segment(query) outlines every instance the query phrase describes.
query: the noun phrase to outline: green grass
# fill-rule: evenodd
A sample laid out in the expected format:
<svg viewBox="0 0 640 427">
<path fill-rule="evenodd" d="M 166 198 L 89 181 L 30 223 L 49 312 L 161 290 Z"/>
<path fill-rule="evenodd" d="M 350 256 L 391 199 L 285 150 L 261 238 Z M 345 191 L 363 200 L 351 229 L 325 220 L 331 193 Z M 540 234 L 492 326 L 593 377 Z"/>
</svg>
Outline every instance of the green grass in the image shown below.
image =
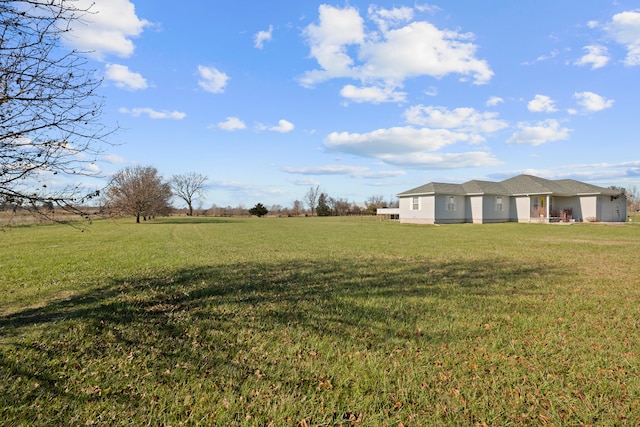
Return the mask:
<svg viewBox="0 0 640 427">
<path fill-rule="evenodd" d="M 578 224 L 567 226 L 527 224 L 412 226 L 366 219 L 318 218 L 208 219 L 169 218 L 137 225 L 129 221 L 97 221 L 83 231 L 61 225 L 6 228 L 0 234 L 0 420 L 2 425 L 336 425 L 640 425 L 640 223 L 615 226 Z"/>
</svg>

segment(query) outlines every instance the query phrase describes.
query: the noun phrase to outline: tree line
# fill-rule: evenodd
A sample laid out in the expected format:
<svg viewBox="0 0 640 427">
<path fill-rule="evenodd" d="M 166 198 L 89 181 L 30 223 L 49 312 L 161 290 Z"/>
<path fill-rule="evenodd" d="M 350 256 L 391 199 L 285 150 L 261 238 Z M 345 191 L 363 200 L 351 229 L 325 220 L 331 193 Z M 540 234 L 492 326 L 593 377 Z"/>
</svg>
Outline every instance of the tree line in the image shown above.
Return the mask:
<svg viewBox="0 0 640 427">
<path fill-rule="evenodd" d="M 173 209 L 171 205 L 171 200 L 174 196 L 180 198 L 187 204 L 188 210 L 187 215 L 192 216 L 194 211 L 193 206 L 194 201 L 203 194 L 204 186 L 207 180 L 206 176 L 193 172 L 180 175 L 173 175 L 168 182 L 158 173 L 157 169 L 151 166 L 135 166 L 125 168 L 115 174 L 112 178 L 103 195 L 102 204 L 102 211 L 112 216 L 132 215 L 136 217 L 136 222 L 139 223 L 141 218 L 145 220 L 170 213 Z"/>
<path fill-rule="evenodd" d="M 353 202 L 349 202 L 347 199 L 331 197 L 318 186 L 311 186 L 304 195 L 304 200 L 312 215 L 323 216 L 338 216 L 361 215 L 375 215 L 378 208 L 393 207 L 397 207 L 399 202 L 392 200 L 386 201 L 382 195 L 373 195 L 366 199 L 363 206 Z M 297 202 L 301 205 L 303 203 Z"/>
<path fill-rule="evenodd" d="M 194 216 L 194 203 L 203 196 L 207 179 L 205 175 L 193 172 L 173 176 L 166 181 L 153 166 L 135 166 L 125 168 L 114 174 L 101 199 L 101 212 L 111 216 L 134 216 L 138 223 L 157 216 L 167 215 L 175 210 L 170 203 L 173 197 L 177 198 L 185 202 L 187 206 L 186 215 Z M 300 200 L 295 200 L 289 209 L 275 204 L 269 209 L 260 202 L 248 210 L 243 207 L 233 208 L 219 208 L 215 205 L 209 210 L 200 210 L 199 214 L 215 216 L 231 216 L 252 215 L 261 217 L 271 213 L 278 216 L 300 216 L 305 215 L 334 216 L 375 214 L 377 208 L 389 206 L 392 202 L 387 203 L 382 196 L 370 196 L 363 206 L 345 199 L 331 197 L 317 186 L 310 187 L 304 197 L 308 210 Z"/>
</svg>

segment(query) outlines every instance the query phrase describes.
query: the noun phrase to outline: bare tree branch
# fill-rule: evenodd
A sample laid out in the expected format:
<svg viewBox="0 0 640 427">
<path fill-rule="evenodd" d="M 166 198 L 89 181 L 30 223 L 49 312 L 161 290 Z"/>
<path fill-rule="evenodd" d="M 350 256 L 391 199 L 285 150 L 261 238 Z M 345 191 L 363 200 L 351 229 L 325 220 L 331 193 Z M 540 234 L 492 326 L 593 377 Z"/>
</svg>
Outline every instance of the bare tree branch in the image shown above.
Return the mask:
<svg viewBox="0 0 640 427">
<path fill-rule="evenodd" d="M 189 210 L 189 216 L 193 216 L 193 202 L 203 195 L 204 185 L 208 178 L 204 175 L 192 172 L 181 175 L 174 175 L 171 179 L 170 184 L 175 196 L 179 197 L 186 202 Z"/>
<path fill-rule="evenodd" d="M 319 185 L 315 187 L 311 186 L 305 194 L 304 198 L 306 203 L 307 203 L 311 211 L 311 216 L 313 216 L 316 208 L 316 204 L 318 200 L 320 193 L 320 189 Z"/>
<path fill-rule="evenodd" d="M 111 216 L 130 215 L 136 216 L 136 222 L 139 223 L 141 217 L 145 219 L 169 213 L 170 208 L 169 201 L 172 196 L 170 185 L 163 180 L 155 167 L 134 166 L 125 168 L 114 175 L 105 193 L 105 209 Z"/>
<path fill-rule="evenodd" d="M 0 202 L 32 206 L 36 209 L 46 203 L 52 203 L 68 210 L 75 210 L 77 206 L 96 196 L 95 191 L 88 192 L 77 185 L 54 189 L 49 183 L 56 175 L 95 176 L 87 166 L 97 160 L 104 146 L 105 139 L 111 132 L 100 122 L 103 100 L 96 92 L 101 82 L 87 66 L 87 61 L 79 51 L 65 51 L 61 44 L 61 37 L 68 32 L 72 22 L 79 20 L 91 11 L 79 8 L 73 0 L 0 0 Z"/>
</svg>

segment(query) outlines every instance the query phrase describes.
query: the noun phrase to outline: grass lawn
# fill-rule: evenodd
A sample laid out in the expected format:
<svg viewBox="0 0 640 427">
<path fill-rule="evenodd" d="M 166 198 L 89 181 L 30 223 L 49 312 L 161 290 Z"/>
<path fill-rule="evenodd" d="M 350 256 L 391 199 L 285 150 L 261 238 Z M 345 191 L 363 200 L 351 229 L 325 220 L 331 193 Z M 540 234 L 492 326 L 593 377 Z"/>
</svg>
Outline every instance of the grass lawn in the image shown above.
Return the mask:
<svg viewBox="0 0 640 427">
<path fill-rule="evenodd" d="M 640 221 L 614 226 L 599 224 L 552 225 L 528 224 L 413 226 L 360 218 L 164 219 L 142 224 L 130 220 L 95 222 L 82 231 L 66 226 L 29 226 L 0 229 L 0 425 L 289 425 L 293 426 L 546 425 L 640 425 Z"/>
</svg>

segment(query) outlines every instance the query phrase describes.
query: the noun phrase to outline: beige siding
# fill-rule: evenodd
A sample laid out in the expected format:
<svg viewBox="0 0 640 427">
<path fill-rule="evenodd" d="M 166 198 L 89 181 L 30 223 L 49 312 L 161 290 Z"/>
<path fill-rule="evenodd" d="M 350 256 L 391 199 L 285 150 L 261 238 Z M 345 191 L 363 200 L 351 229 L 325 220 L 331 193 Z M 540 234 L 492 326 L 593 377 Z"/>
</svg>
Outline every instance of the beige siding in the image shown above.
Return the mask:
<svg viewBox="0 0 640 427">
<path fill-rule="evenodd" d="M 437 195 L 435 198 L 435 218 L 437 223 L 460 223 L 465 222 L 465 202 L 466 196 L 444 195 Z M 455 202 L 455 210 L 447 210 L 448 205 L 451 196 Z"/>
<path fill-rule="evenodd" d="M 474 223 L 479 224 L 483 223 L 484 216 L 483 207 L 483 196 L 470 196 L 467 204 L 468 212 L 466 216 L 468 220 Z"/>
<path fill-rule="evenodd" d="M 597 200 L 597 196 L 581 196 L 579 202 L 581 217 L 575 219 L 581 221 L 586 221 L 590 219 L 598 218 Z"/>
<path fill-rule="evenodd" d="M 613 198 L 610 196 L 598 196 L 598 206 L 599 214 L 598 219 L 604 222 L 622 222 L 626 221 L 626 199 L 623 197 Z"/>
<path fill-rule="evenodd" d="M 626 221 L 626 199 L 623 197 L 612 198 L 611 196 L 582 196 L 580 199 L 580 207 L 583 221 L 594 220 L 605 222 L 622 222 Z"/>
<path fill-rule="evenodd" d="M 510 204 L 514 208 L 511 213 L 511 220 L 519 222 L 527 223 L 531 222 L 531 200 L 529 196 L 521 196 L 517 197 L 512 197 L 512 201 Z"/>
<path fill-rule="evenodd" d="M 400 219 L 401 223 L 429 224 L 433 224 L 435 220 L 434 214 L 435 212 L 435 204 L 434 200 L 435 196 L 431 195 L 427 196 L 419 196 L 419 210 L 412 210 L 413 201 L 413 197 L 403 197 L 399 199 Z"/>
<path fill-rule="evenodd" d="M 510 197 L 502 196 L 502 211 L 497 211 L 497 196 L 485 195 L 483 198 L 483 223 L 488 223 L 505 222 L 509 221 L 510 217 Z"/>
</svg>

